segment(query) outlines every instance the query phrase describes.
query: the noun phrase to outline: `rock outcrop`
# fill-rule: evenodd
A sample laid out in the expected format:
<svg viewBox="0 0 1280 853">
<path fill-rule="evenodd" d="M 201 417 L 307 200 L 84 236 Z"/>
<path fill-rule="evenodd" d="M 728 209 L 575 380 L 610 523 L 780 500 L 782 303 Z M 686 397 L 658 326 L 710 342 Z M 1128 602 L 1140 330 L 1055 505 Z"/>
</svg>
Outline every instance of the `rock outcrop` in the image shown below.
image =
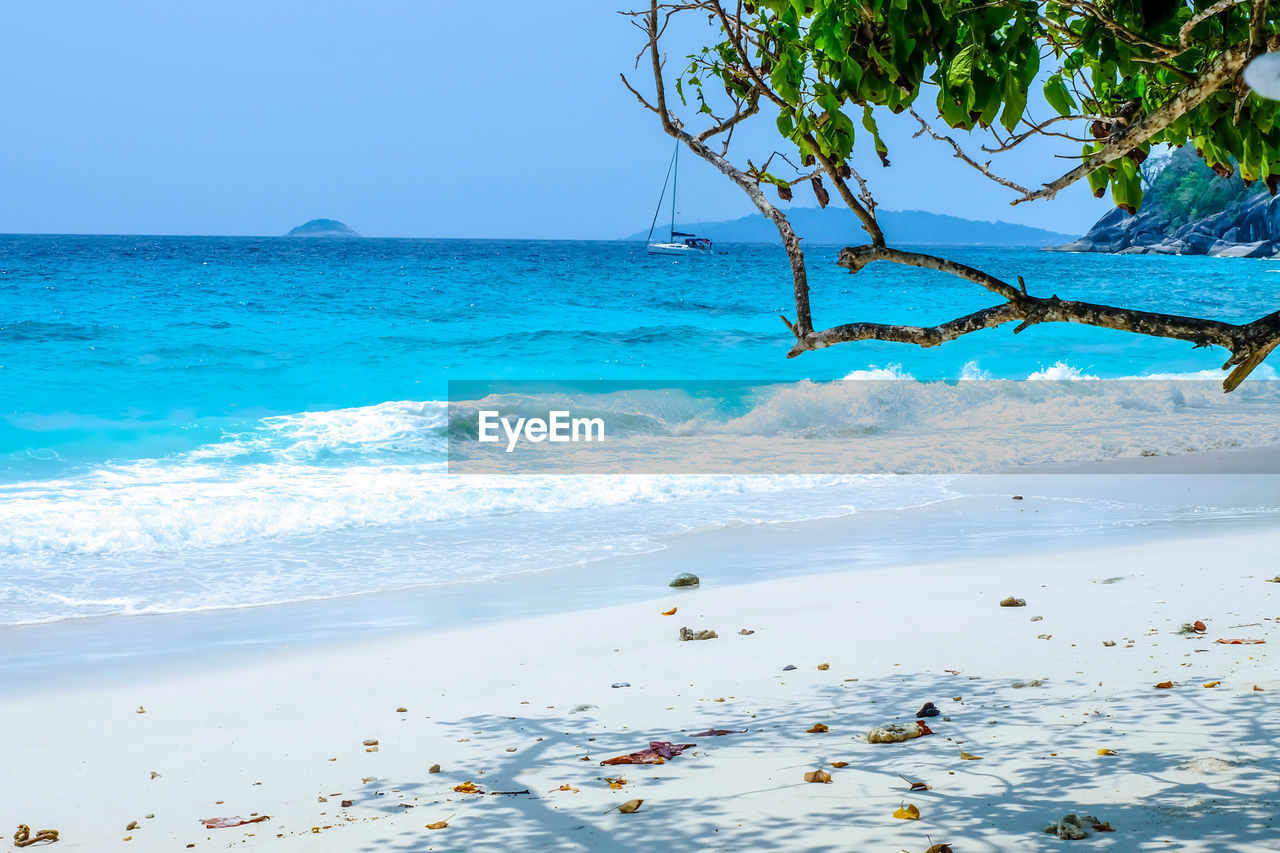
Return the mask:
<svg viewBox="0 0 1280 853">
<path fill-rule="evenodd" d="M 1225 257 L 1273 257 L 1280 253 L 1280 198 L 1258 192 L 1218 213 L 1184 224 L 1170 231 L 1162 224 L 1158 212 L 1140 212 L 1133 216 L 1117 209 L 1102 217 L 1082 239 L 1057 247 L 1058 251 L 1072 251 L 1134 254 L 1205 255 Z"/>
</svg>

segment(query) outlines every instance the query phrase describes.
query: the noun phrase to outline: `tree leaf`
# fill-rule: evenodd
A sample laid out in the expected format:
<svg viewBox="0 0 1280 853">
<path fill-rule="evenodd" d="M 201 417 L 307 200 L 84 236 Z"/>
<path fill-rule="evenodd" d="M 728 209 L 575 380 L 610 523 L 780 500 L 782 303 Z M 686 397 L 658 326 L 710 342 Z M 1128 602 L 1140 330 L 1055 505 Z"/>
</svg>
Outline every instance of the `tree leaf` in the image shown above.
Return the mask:
<svg viewBox="0 0 1280 853">
<path fill-rule="evenodd" d="M 907 804 L 900 807 L 894 811 L 892 816 L 897 819 L 912 820 L 920 820 L 920 814 L 919 809 L 913 804 Z"/>
<path fill-rule="evenodd" d="M 644 801 L 643 799 L 633 799 L 625 802 L 617 807 L 617 809 L 620 813 L 627 814 L 635 813 L 640 807 Z"/>
</svg>

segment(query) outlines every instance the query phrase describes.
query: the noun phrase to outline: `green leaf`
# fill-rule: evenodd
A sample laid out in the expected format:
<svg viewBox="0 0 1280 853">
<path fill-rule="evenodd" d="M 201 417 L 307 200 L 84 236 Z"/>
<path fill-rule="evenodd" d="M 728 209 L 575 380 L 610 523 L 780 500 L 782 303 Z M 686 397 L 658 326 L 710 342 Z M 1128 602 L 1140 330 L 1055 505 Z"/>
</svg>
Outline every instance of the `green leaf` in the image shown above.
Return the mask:
<svg viewBox="0 0 1280 853">
<path fill-rule="evenodd" d="M 1047 102 L 1059 115 L 1066 116 L 1074 114 L 1077 107 L 1076 102 L 1068 90 L 1064 81 L 1060 75 L 1053 75 L 1045 82 L 1043 91 Z"/>
</svg>

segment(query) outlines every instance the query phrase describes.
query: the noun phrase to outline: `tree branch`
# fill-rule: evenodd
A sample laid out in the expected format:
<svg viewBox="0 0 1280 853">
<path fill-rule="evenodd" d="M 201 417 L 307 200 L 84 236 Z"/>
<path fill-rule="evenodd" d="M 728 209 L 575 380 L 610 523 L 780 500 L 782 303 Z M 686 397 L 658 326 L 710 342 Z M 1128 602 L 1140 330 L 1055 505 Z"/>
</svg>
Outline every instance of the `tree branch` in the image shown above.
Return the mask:
<svg viewBox="0 0 1280 853">
<path fill-rule="evenodd" d="M 1113 137 L 1100 149 L 1075 168 L 1037 190 L 1012 201 L 1014 205 L 1042 198 L 1054 198 L 1057 193 L 1106 164 L 1124 155 L 1200 104 L 1210 96 L 1235 80 L 1250 57 L 1250 44 L 1242 43 L 1226 49 L 1207 66 L 1202 74 L 1159 108 Z"/>
<path fill-rule="evenodd" d="M 1056 295 L 1046 298 L 1029 295 L 1021 281 L 1018 288 L 983 272 L 947 259 L 875 245 L 842 248 L 836 263 L 855 272 L 878 260 L 948 273 L 977 283 L 1008 301 L 930 328 L 869 323 L 853 323 L 798 335 L 788 357 L 844 342 L 878 340 L 932 347 L 972 332 L 1020 320 L 1015 334 L 1040 323 L 1067 322 L 1163 338 L 1188 341 L 1198 347 L 1214 345 L 1227 349 L 1231 354 L 1222 369 L 1234 368 L 1223 382 L 1224 391 L 1234 390 L 1280 343 L 1280 311 L 1244 324 L 1233 324 L 1220 321 L 1059 299 Z"/>
<path fill-rule="evenodd" d="M 795 302 L 797 315 L 793 330 L 798 338 L 813 331 L 806 269 L 800 241 L 785 214 L 769 202 L 756 182 L 720 154 L 709 148 L 702 139 L 687 132 L 667 109 L 661 59 L 657 43 L 661 33 L 658 24 L 658 0 L 651 0 L 649 13 L 645 17 L 646 30 L 649 36 L 648 48 L 655 87 L 656 112 L 659 116 L 665 132 L 685 145 L 694 153 L 714 166 L 742 189 L 761 213 L 773 222 L 783 242 L 792 271 Z"/>
<path fill-rule="evenodd" d="M 990 172 L 990 161 L 986 165 L 980 164 L 967 155 L 951 137 L 938 134 L 914 109 L 909 109 L 910 114 L 921 124 L 921 132 L 928 133 L 933 139 L 950 144 L 954 151 L 954 157 L 963 161 L 990 179 L 1002 185 L 1025 195 L 1032 192 L 1009 179 Z"/>
</svg>

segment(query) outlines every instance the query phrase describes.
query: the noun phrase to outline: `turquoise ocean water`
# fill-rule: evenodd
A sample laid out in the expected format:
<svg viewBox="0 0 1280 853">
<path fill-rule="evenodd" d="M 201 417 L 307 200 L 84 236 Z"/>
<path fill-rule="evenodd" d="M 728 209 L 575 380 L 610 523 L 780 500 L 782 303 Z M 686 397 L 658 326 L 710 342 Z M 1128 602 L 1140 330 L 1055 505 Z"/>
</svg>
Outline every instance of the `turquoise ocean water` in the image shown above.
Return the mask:
<svg viewBox="0 0 1280 853">
<path fill-rule="evenodd" d="M 1222 352 L 1082 327 L 1042 326 L 1015 337 L 1007 326 L 930 350 L 876 343 L 846 345 L 786 360 L 789 336 L 777 314 L 793 315 L 785 257 L 771 246 L 728 245 L 712 258 L 650 258 L 633 242 L 578 242 L 0 236 L 0 624 L 236 607 L 475 581 L 653 551 L 677 533 L 874 511 L 895 512 L 957 500 L 957 484 L 944 476 L 901 483 L 845 474 L 797 478 L 707 477 L 499 478 L 461 481 L 445 473 L 445 393 L 449 379 L 835 380 L 847 377 L 986 378 L 1216 376 Z M 1233 319 L 1253 319 L 1280 304 L 1280 263 L 1261 260 L 1064 255 L 1029 250 L 968 248 L 948 254 L 1010 279 L 1022 274 L 1032 292 Z M 994 303 L 994 297 L 972 285 L 930 273 L 879 264 L 854 277 L 831 265 L 837 247 L 809 247 L 815 320 L 822 326 L 857 319 L 929 325 Z M 881 433 L 903 427 L 903 408 L 881 401 L 860 420 Z M 785 436 L 790 424 L 782 407 L 747 400 L 756 418 Z M 1164 511 L 1131 503 L 1119 515 L 1121 523 L 1143 523 Z M 1086 527 L 1103 517 L 1086 506 L 1075 520 Z"/>
</svg>

